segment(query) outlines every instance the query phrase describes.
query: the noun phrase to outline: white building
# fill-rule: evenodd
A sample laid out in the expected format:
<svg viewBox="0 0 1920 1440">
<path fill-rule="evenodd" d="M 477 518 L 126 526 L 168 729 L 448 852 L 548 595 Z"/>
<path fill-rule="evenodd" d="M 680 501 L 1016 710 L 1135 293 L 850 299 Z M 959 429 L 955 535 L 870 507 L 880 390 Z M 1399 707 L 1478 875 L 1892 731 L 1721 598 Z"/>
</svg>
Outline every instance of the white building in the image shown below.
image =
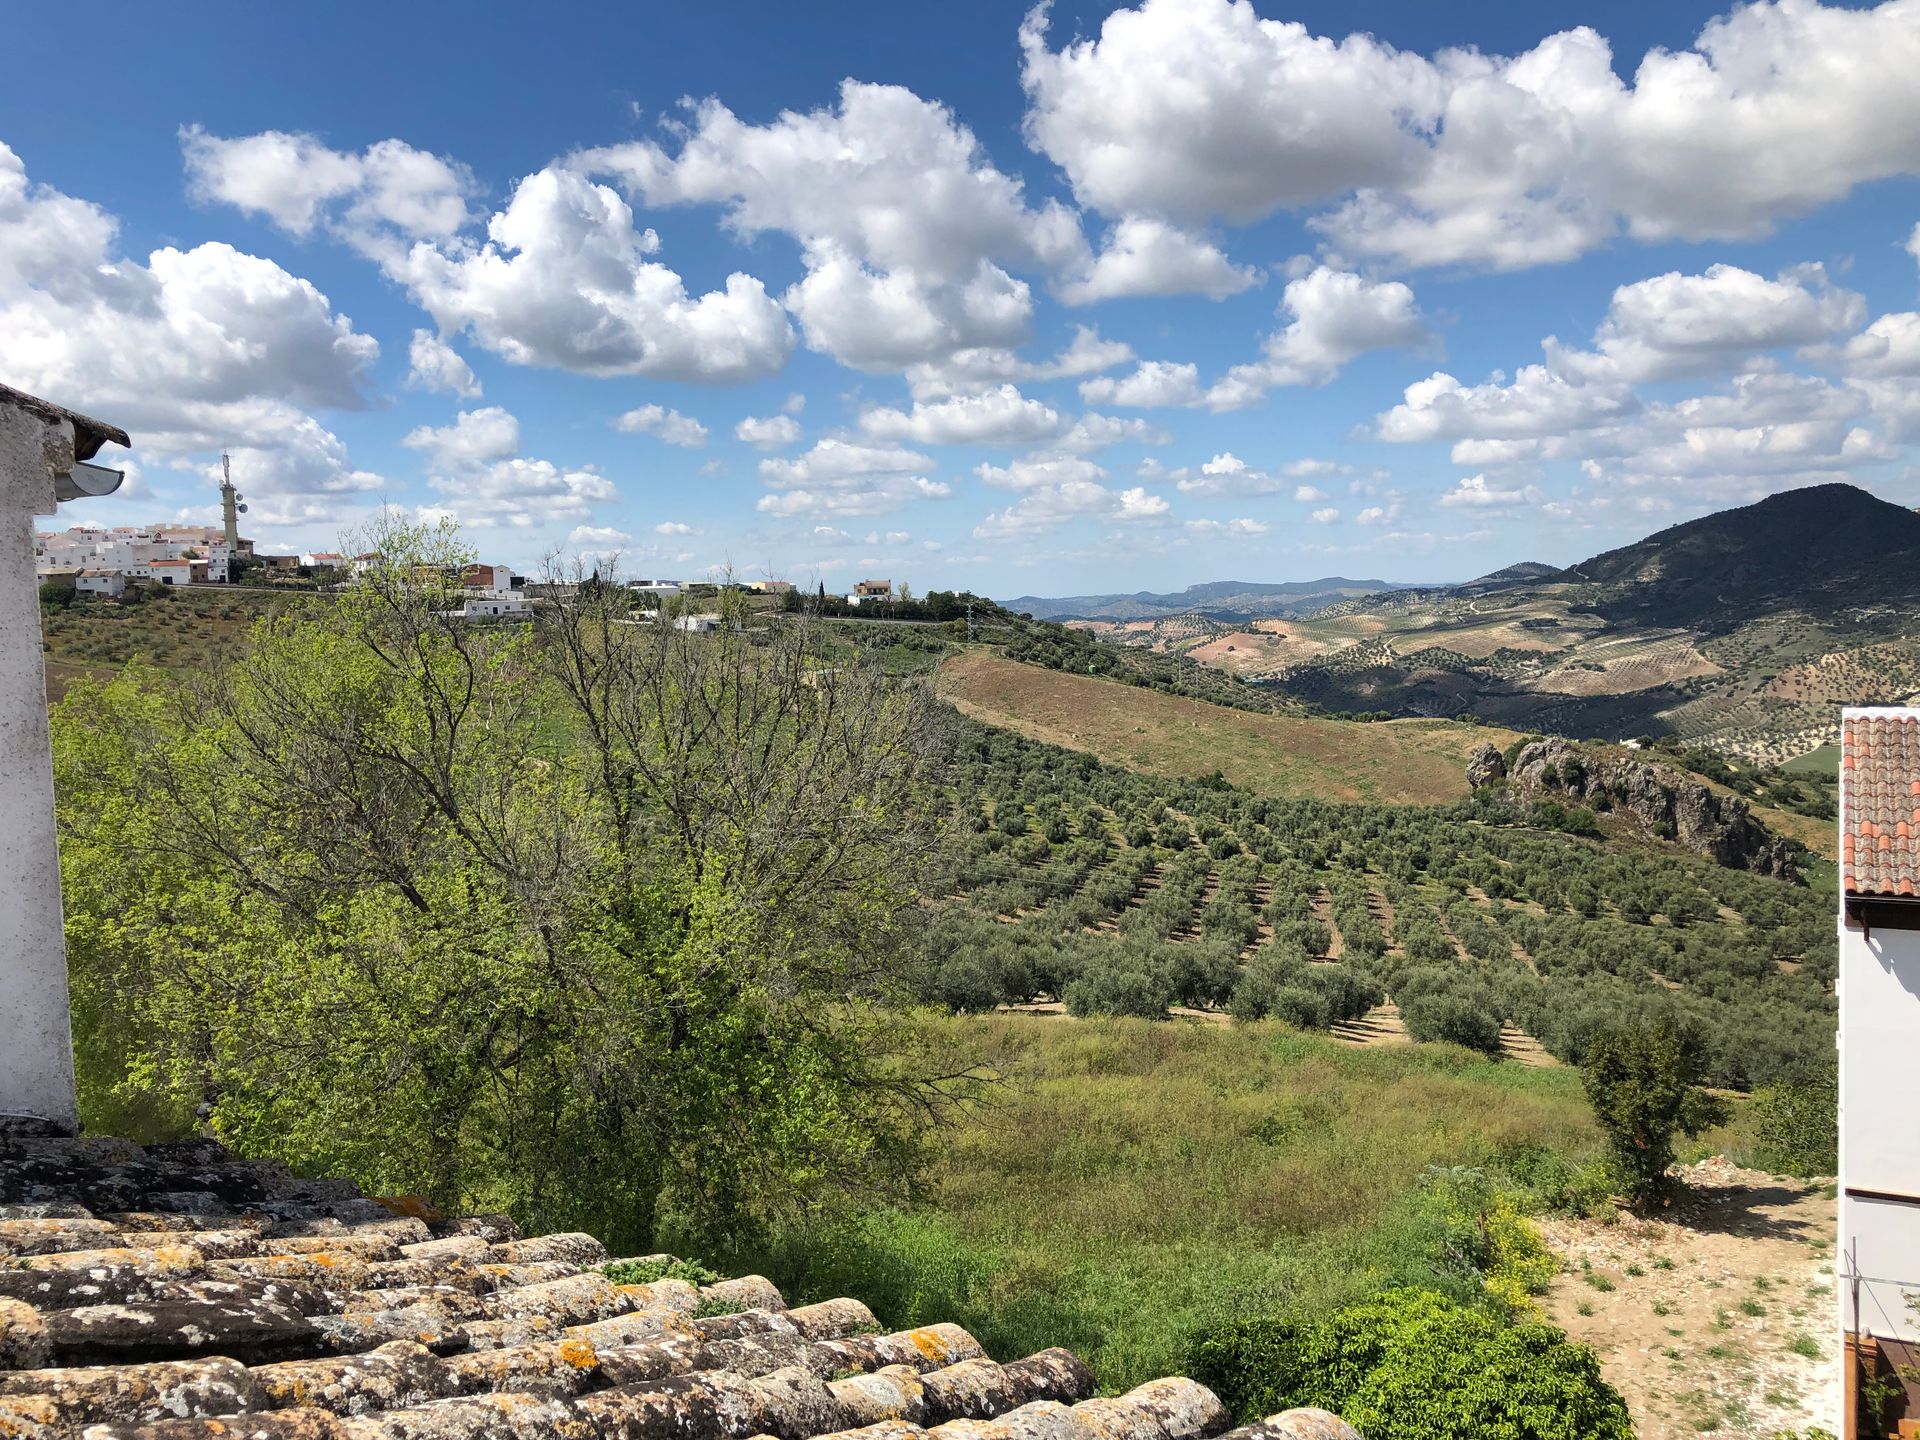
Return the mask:
<svg viewBox="0 0 1920 1440">
<path fill-rule="evenodd" d="M 477 593 L 466 598 L 458 615 L 467 620 L 492 619 L 530 619 L 532 615 L 531 602 L 524 596 L 516 594 L 490 595 Z"/>
<path fill-rule="evenodd" d="M 718 629 L 720 625 L 720 616 L 713 614 L 685 614 L 677 617 L 671 622 L 676 630 L 697 633 L 707 633 Z"/>
<path fill-rule="evenodd" d="M 1920 709 L 1850 707 L 1842 714 L 1839 1000 L 1839 1219 L 1837 1265 L 1844 1352 L 1855 1360 L 1844 1371 L 1849 1435 L 1861 1374 L 1887 1376 L 1920 1360 L 1920 1315 L 1908 1301 L 1920 1295 L 1920 1098 Z"/>
<path fill-rule="evenodd" d="M 75 581 L 76 592 L 85 595 L 94 595 L 117 599 L 125 593 L 126 579 L 119 571 L 104 569 L 88 569 L 80 572 Z"/>
</svg>

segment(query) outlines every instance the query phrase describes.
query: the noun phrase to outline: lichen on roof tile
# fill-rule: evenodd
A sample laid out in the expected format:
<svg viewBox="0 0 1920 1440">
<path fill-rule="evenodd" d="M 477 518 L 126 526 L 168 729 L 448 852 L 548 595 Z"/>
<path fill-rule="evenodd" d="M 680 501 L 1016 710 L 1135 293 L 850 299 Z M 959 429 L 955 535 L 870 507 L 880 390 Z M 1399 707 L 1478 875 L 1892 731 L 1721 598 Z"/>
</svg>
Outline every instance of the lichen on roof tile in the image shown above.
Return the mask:
<svg viewBox="0 0 1920 1440">
<path fill-rule="evenodd" d="M 966 1329 L 945 1323 L 885 1334 L 862 1302 L 844 1297 L 791 1308 L 765 1276 L 743 1276 L 697 1288 L 679 1279 L 621 1286 L 606 1277 L 607 1250 L 584 1233 L 525 1237 L 504 1217 L 445 1218 L 427 1205 L 373 1202 L 347 1182 L 302 1180 L 274 1164 L 239 1160 L 208 1139 L 143 1148 L 124 1141 L 0 1136 L 0 1440 L 739 1440 L 808 1440 L 853 1434 L 864 1440 L 1209 1440 L 1227 1427 L 1219 1399 L 1192 1380 L 1157 1380 L 1121 1396 L 1095 1398 L 1092 1373 L 1064 1349 L 999 1364 Z M 1235 1434 L 1237 1440 L 1351 1440 L 1350 1428 L 1326 1429 L 1312 1412 L 1289 1412 Z"/>
</svg>

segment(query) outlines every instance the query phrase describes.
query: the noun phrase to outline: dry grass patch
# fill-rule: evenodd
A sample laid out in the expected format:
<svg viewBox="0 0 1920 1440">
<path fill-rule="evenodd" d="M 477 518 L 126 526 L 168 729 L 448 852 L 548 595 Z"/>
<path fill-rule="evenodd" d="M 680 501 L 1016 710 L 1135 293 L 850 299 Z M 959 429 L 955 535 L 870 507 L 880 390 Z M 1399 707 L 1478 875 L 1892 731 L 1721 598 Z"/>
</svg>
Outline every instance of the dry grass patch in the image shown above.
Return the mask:
<svg viewBox="0 0 1920 1440">
<path fill-rule="evenodd" d="M 1020 664 L 977 650 L 944 661 L 936 675 L 936 689 L 967 715 L 1041 741 L 1094 754 L 1111 763 L 1151 773 L 1195 778 L 1219 770 L 1228 780 L 1260 794 L 1348 802 L 1442 804 L 1467 794 L 1463 768 L 1468 754 L 1485 740 L 1505 747 L 1515 732 L 1446 721 L 1409 720 L 1370 724 L 1245 712 L 1115 682 Z"/>
</svg>

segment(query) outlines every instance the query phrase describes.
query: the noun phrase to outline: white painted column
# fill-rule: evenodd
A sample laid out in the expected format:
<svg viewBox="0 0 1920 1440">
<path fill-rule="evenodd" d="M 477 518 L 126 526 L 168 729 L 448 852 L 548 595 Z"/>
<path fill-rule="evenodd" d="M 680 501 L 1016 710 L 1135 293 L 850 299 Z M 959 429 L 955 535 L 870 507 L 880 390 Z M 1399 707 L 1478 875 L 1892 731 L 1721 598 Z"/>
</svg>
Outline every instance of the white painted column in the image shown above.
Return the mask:
<svg viewBox="0 0 1920 1440">
<path fill-rule="evenodd" d="M 77 1123 L 58 848 L 54 817 L 52 772 L 40 620 L 33 551 L 34 517 L 55 512 L 55 475 L 68 473 L 74 460 L 72 424 L 44 417 L 0 402 L 0 1121 L 20 1117 L 49 1122 L 71 1134 Z"/>
</svg>

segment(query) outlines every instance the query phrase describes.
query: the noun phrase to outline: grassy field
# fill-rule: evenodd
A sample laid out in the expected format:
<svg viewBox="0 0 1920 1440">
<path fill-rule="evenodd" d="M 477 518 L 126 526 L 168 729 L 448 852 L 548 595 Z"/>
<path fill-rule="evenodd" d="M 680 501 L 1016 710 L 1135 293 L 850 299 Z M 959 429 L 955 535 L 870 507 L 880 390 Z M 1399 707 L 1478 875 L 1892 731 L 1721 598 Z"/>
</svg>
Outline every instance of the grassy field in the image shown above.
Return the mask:
<svg viewBox="0 0 1920 1440">
<path fill-rule="evenodd" d="M 1444 1046 L 1363 1051 L 1268 1024 L 1222 1028 L 1186 1022 L 1086 1021 L 1002 1015 L 913 1020 L 941 1053 L 994 1056 L 1011 1077 L 994 1106 L 940 1136 L 926 1205 L 872 1212 L 839 1232 L 799 1235 L 781 1252 L 730 1257 L 766 1268 L 793 1293 L 862 1295 L 888 1325 L 956 1320 L 1004 1359 L 1059 1343 L 1078 1351 L 1108 1391 L 1182 1369 L 1185 1339 L 1197 1324 L 1232 1315 L 1321 1308 L 1393 1283 L 1468 1286 L 1447 1268 L 1421 1176 L 1431 1166 L 1498 1164 L 1549 1154 L 1577 1166 L 1599 1145 L 1574 1071 L 1524 1069 Z"/>
<path fill-rule="evenodd" d="M 1466 796 L 1464 767 L 1469 752 L 1486 740 L 1503 747 L 1516 737 L 1511 731 L 1440 721 L 1411 720 L 1369 724 L 1243 712 L 1117 683 L 1020 664 L 973 650 L 942 663 L 935 680 L 938 691 L 965 714 L 1039 740 L 1094 754 L 1106 761 L 1149 773 L 1195 778 L 1219 770 L 1228 780 L 1263 795 L 1351 802 L 1440 804 Z"/>
</svg>

